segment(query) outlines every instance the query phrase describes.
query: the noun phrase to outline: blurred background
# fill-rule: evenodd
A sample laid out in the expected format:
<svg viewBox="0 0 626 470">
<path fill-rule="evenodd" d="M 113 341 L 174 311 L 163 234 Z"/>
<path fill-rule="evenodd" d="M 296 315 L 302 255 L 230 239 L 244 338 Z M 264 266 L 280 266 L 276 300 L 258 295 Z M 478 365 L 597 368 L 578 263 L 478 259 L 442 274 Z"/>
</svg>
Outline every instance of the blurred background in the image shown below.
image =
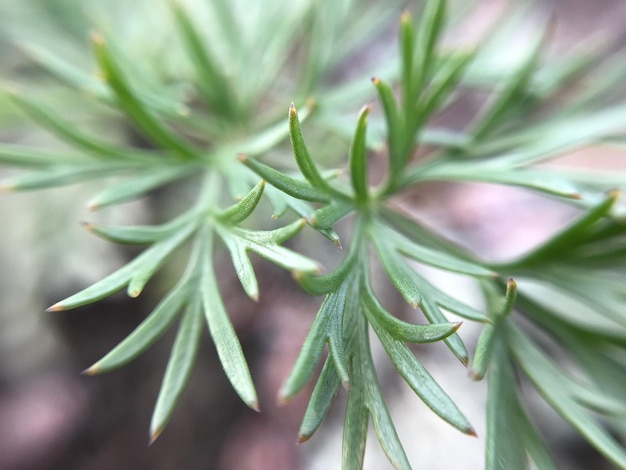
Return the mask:
<svg viewBox="0 0 626 470">
<path fill-rule="evenodd" d="M 170 333 L 128 366 L 95 378 L 79 374 L 125 337 L 147 314 L 159 298 L 159 282 L 137 300 L 118 295 L 71 312 L 45 313 L 45 307 L 105 276 L 137 253 L 95 238 L 79 227 L 81 219 L 111 224 L 152 223 L 166 219 L 178 187 L 162 191 L 149 198 L 96 214 L 87 211 L 84 204 L 101 186 L 100 182 L 38 192 L 0 195 L 0 469 L 274 469 L 324 469 L 339 468 L 344 397 L 341 391 L 325 424 L 309 443 L 296 445 L 297 432 L 310 390 L 283 408 L 276 405 L 277 391 L 293 364 L 320 301 L 301 292 L 287 273 L 265 262 L 255 263 L 262 295 L 258 305 L 245 298 L 229 262 L 219 269 L 225 302 L 244 347 L 260 397 L 262 413 L 254 413 L 239 400 L 224 375 L 209 338 L 205 333 L 191 380 L 165 432 L 152 446 L 148 447 L 148 425 L 174 335 Z M 85 122 L 109 138 L 129 142 L 139 138 L 95 104 L 75 99 L 69 91 L 32 63 L 24 44 L 48 49 L 90 73 L 95 69 L 89 53 L 89 32 L 94 24 L 113 32 L 146 69 L 167 75 L 179 62 L 168 46 L 172 27 L 165 1 L 0 0 L 0 79 L 35 97 L 42 95 L 78 122 Z M 489 259 L 501 259 L 527 251 L 572 218 L 571 208 L 521 190 L 476 184 L 438 185 L 413 192 L 397 203 L 443 233 Z M 477 428 L 478 440 L 462 435 L 431 413 L 401 380 L 381 353 L 378 359 L 379 376 L 395 423 L 410 460 L 427 469 L 477 469 L 483 467 L 486 386 L 475 382 L 441 344 L 418 348 L 421 360 Z M 618 0 L 545 0 L 525 3 L 513 36 L 492 51 L 493 70 L 506 69 L 528 37 L 552 15 L 557 20 L 548 58 L 576 48 L 617 54 L 626 41 L 626 3 Z M 608 468 L 590 447 L 533 395 L 528 400 L 563 469 Z M 456 2 L 450 7 L 456 24 L 447 34 L 450 45 L 471 43 L 488 34 L 511 2 L 492 0 L 480 2 Z M 396 46 L 397 21 L 405 4 L 390 1 L 388 22 L 377 26 L 368 47 L 342 65 L 330 81 L 357 74 L 364 63 L 375 65 Z M 46 147 L 61 145 L 22 115 L 2 93 L 0 97 L 0 142 Z M 581 167 L 626 169 L 620 155 L 590 150 L 563 157 L 559 163 Z M 432 282 L 453 287 L 456 295 L 479 307 L 475 286 L 466 279 L 429 271 Z M 456 128 L 476 111 L 476 100 L 470 95 L 455 104 L 454 112 L 441 115 L 442 124 Z M 381 469 L 390 466 L 374 438 L 368 440 L 366 468 Z M 321 260 L 331 257 L 333 248 L 323 243 L 298 247 Z M 400 316 L 408 310 L 401 298 L 389 291 L 387 301 Z M 471 345 L 480 330 L 466 324 L 460 333 Z M 344 2 L 354 9 L 353 15 L 360 16 L 359 2 Z M 11 175 L 11 170 L 1 169 L 0 176 Z M 284 95 L 285 110 L 292 97 Z"/>
</svg>

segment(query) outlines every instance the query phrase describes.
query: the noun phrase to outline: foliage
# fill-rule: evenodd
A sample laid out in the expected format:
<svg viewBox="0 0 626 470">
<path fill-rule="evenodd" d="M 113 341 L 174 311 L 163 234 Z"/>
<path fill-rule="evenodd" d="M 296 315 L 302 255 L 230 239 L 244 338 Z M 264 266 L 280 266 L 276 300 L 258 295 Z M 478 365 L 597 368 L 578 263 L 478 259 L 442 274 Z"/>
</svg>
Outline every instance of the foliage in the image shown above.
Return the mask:
<svg viewBox="0 0 626 470">
<path fill-rule="evenodd" d="M 626 231 L 619 198 L 626 174 L 597 174 L 537 165 L 580 147 L 622 144 L 626 107 L 611 101 L 623 64 L 607 61 L 588 68 L 591 61 L 581 54 L 541 63 L 550 28 L 528 47 L 524 60 L 494 81 L 485 56 L 512 32 L 505 21 L 499 34 L 476 50 L 445 50 L 440 46 L 449 21 L 446 0 L 429 0 L 415 22 L 408 11 L 400 16 L 398 64 L 381 60 L 374 65 L 380 72 L 370 85 L 361 79 L 329 80 L 354 51 L 367 51 L 374 32 L 399 16 L 396 3 L 356 2 L 326 2 L 274 0 L 252 8 L 248 2 L 214 1 L 206 5 L 171 3 L 164 37 L 176 38 L 166 60 L 181 66 L 165 71 L 149 53 L 142 66 L 114 30 L 90 35 L 98 77 L 39 47 L 25 46 L 34 59 L 62 81 L 107 106 L 106 114 L 113 112 L 150 143 L 147 149 L 107 140 L 77 126 L 56 110 L 31 98 L 28 90 L 10 89 L 11 99 L 25 113 L 72 150 L 46 150 L 7 144 L 0 145 L 0 163 L 25 170 L 3 181 L 5 190 L 29 190 L 115 177 L 88 205 L 93 210 L 118 205 L 179 181 L 196 190 L 193 201 L 180 201 L 181 214 L 161 225 L 108 227 L 84 224 L 90 232 L 114 242 L 146 246 L 140 255 L 102 280 L 51 306 L 50 311 L 66 310 L 91 303 L 124 289 L 135 298 L 175 252 L 190 244 L 186 269 L 145 320 L 122 342 L 85 372 L 96 375 L 130 362 L 155 342 L 182 316 L 149 431 L 153 441 L 162 433 L 188 380 L 205 321 L 225 372 L 236 392 L 247 405 L 258 410 L 258 400 L 245 357 L 222 300 L 215 266 L 227 253 L 247 296 L 256 301 L 260 294 L 250 252 L 289 271 L 306 292 L 325 297 L 296 362 L 279 395 L 286 402 L 308 385 L 321 361 L 323 365 L 301 424 L 299 441 L 307 440 L 318 430 L 340 386 L 348 392 L 343 441 L 343 468 L 361 468 L 370 417 L 383 450 L 395 468 L 411 467 L 386 407 L 372 357 L 369 332 L 373 331 L 402 378 L 432 411 L 463 433 L 475 434 L 471 424 L 407 344 L 443 341 L 477 381 L 485 377 L 489 381 L 486 468 L 557 468 L 523 402 L 518 377 L 524 376 L 544 399 L 610 461 L 626 469 L 626 451 L 615 435 L 623 437 L 626 391 L 624 289 L 622 278 Z M 580 207 L 581 216 L 546 242 L 520 258 L 497 263 L 483 260 L 429 230 L 396 208 L 391 199 L 430 181 L 470 181 L 519 186 Z M 414 262 L 478 279 L 487 309 L 481 312 L 431 284 Z M 344 249 L 345 255 L 336 270 L 324 274 L 318 262 L 283 245 L 307 226 Z M 433 127 L 432 120 L 461 94 L 488 87 L 489 99 L 463 132 Z M 383 306 L 373 289 L 372 267 L 378 265 L 410 306 L 419 308 L 429 322 L 417 325 L 400 320 Z M 469 351 L 444 311 L 484 325 L 471 362 Z M 385 181 L 371 185 L 369 157 L 384 144 L 388 161 Z M 267 231 L 254 209 L 267 198 L 276 217 L 292 220 Z M 576 370 L 572 373 L 550 357 L 556 348 L 566 354 Z M 341 239 L 335 227 L 346 218 L 351 232 Z M 371 99 L 374 91 L 378 101 L 360 109 L 353 132 L 354 109 Z M 529 323 L 546 334 L 550 341 L 538 342 Z M 286 124 L 278 115 L 291 98 L 292 102 Z M 282 142 L 289 136 L 295 167 Z M 343 165 L 347 156 L 345 177 L 331 167 Z M 209 19 L 220 28 L 210 28 L 196 18 Z M 605 79 L 594 79 L 594 68 Z M 576 94 L 563 93 L 577 85 Z M 281 10 L 281 22 L 272 20 Z"/>
</svg>

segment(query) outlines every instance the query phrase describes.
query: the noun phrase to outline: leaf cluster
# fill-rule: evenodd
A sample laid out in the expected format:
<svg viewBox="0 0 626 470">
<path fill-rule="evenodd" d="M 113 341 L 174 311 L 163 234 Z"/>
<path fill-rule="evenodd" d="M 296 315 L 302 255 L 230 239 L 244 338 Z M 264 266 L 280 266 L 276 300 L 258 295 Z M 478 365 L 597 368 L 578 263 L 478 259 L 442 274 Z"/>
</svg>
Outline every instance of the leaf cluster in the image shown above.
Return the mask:
<svg viewBox="0 0 626 470">
<path fill-rule="evenodd" d="M 221 26 L 219 48 L 209 41 L 188 8 L 174 1 L 170 7 L 172 25 L 190 69 L 184 98 L 162 83 L 162 93 L 153 92 L 113 37 L 92 33 L 91 42 L 101 81 L 46 51 L 30 48 L 39 63 L 73 88 L 84 91 L 110 108 L 149 143 L 146 150 L 107 140 L 76 127 L 58 111 L 41 104 L 20 91 L 10 91 L 13 103 L 72 150 L 45 150 L 6 144 L 0 145 L 0 163 L 25 170 L 1 183 L 5 190 L 29 190 L 113 177 L 118 178 L 87 203 L 92 210 L 119 205 L 175 183 L 194 186 L 193 201 L 182 201 L 180 214 L 159 226 L 85 226 L 90 232 L 113 242 L 146 246 L 137 257 L 102 280 L 51 306 L 50 311 L 66 310 L 91 303 L 124 289 L 135 298 L 174 254 L 186 253 L 187 268 L 143 322 L 109 353 L 85 371 L 89 374 L 105 373 L 138 357 L 181 318 L 151 422 L 151 441 L 163 432 L 190 375 L 205 323 L 226 374 L 237 394 L 249 407 L 258 410 L 258 398 L 243 351 L 223 303 L 216 266 L 229 258 L 245 293 L 256 302 L 260 294 L 250 252 L 290 272 L 306 293 L 325 297 L 292 370 L 278 394 L 282 402 L 291 399 L 311 381 L 319 363 L 323 363 L 300 427 L 299 441 L 306 441 L 318 430 L 341 386 L 348 393 L 343 436 L 343 468 L 362 468 L 369 420 L 387 457 L 395 468 L 411 468 L 391 418 L 372 359 L 370 331 L 375 334 L 402 379 L 433 412 L 462 432 L 474 436 L 474 428 L 444 389 L 431 376 L 409 345 L 442 341 L 476 380 L 488 379 L 486 468 L 557 468 L 524 403 L 519 377 L 527 379 L 551 407 L 612 462 L 626 469 L 626 451 L 612 433 L 623 433 L 626 327 L 622 306 L 626 295 L 622 282 L 626 227 L 618 199 L 626 180 L 624 173 L 600 174 L 539 166 L 571 150 L 588 146 L 619 145 L 626 114 L 624 105 L 594 106 L 612 92 L 618 72 L 562 103 L 558 94 L 584 79 L 584 61 L 577 57 L 541 63 L 552 26 L 548 25 L 513 72 L 495 84 L 489 81 L 481 49 L 445 51 L 440 47 L 449 21 L 448 1 L 428 0 L 417 21 L 407 11 L 400 16 L 398 67 L 378 63 L 384 79 L 330 85 L 323 78 L 355 49 L 368 43 L 364 25 L 382 25 L 393 9 L 363 2 L 363 23 L 353 22 L 353 4 L 342 1 L 336 15 L 329 15 L 326 2 L 301 1 L 288 8 L 275 0 L 250 23 L 239 23 L 239 2 L 212 1 L 211 13 Z M 522 257 L 496 264 L 479 258 L 401 213 L 392 201 L 404 192 L 431 181 L 491 183 L 522 187 L 580 208 L 582 215 L 550 239 Z M 487 82 L 491 96 L 462 132 L 433 127 L 433 119 L 461 94 Z M 345 255 L 334 271 L 325 273 L 317 261 L 283 245 L 306 227 L 345 248 Z M 488 305 L 483 313 L 428 281 L 421 265 L 475 278 Z M 410 307 L 423 313 L 424 323 L 406 322 L 386 309 L 374 291 L 372 270 L 378 266 Z M 449 313 L 484 326 L 472 359 Z M 570 356 L 581 379 L 565 371 L 532 335 L 531 323 L 550 337 L 550 346 Z M 285 99 L 279 90 L 293 67 L 303 76 L 293 92 L 287 123 L 275 116 Z M 324 138 L 310 145 L 309 134 L 348 138 L 337 158 L 322 158 Z M 386 179 L 372 185 L 370 158 L 383 144 L 387 158 Z M 276 217 L 291 220 L 266 231 L 255 209 L 267 199 Z M 365 105 L 349 127 L 337 103 L 362 104 L 375 95 L 378 103 Z M 290 18 L 273 31 L 266 22 L 278 7 Z M 349 234 L 340 236 L 337 224 L 344 219 L 350 223 Z M 254 44 L 267 44 L 261 64 Z M 602 65 L 620 72 L 624 64 Z M 345 175 L 328 166 L 346 166 Z M 289 64 L 289 55 L 304 58 Z M 289 137 L 291 152 L 282 144 Z"/>
</svg>

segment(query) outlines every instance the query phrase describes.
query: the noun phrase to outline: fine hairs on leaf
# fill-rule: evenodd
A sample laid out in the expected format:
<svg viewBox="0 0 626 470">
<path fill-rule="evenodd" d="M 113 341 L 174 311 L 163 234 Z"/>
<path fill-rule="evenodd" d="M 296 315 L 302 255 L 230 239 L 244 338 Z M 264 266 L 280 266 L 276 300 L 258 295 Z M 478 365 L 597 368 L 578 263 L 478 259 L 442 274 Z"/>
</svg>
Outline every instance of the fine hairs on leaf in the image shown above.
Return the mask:
<svg viewBox="0 0 626 470">
<path fill-rule="evenodd" d="M 581 149 L 610 150 L 624 169 L 626 106 L 620 103 L 626 63 L 619 54 L 589 57 L 577 51 L 562 57 L 548 54 L 555 22 L 549 20 L 517 56 L 509 53 L 525 10 L 511 5 L 488 37 L 470 46 L 449 46 L 448 33 L 476 7 L 472 1 L 461 7 L 446 0 L 427 0 L 418 8 L 401 12 L 402 2 L 265 1 L 217 0 L 210 2 L 169 2 L 158 34 L 167 39 L 167 53 L 154 49 L 152 25 L 134 5 L 116 7 L 148 32 L 129 39 L 114 22 L 90 25 L 93 72 L 64 57 L 63 51 L 22 41 L 22 48 L 39 67 L 28 72 L 42 79 L 7 88 L 8 102 L 50 137 L 46 148 L 14 142 L 0 142 L 0 166 L 12 169 L 0 188 L 21 192 L 83 183 L 94 193 L 85 205 L 92 211 L 124 211 L 123 204 L 158 194 L 164 210 L 155 225 L 111 225 L 83 222 L 85 230 L 110 242 L 135 245 L 138 254 L 110 274 L 49 307 L 51 315 L 99 301 L 125 289 L 128 296 L 155 299 L 151 312 L 120 342 L 84 372 L 89 376 L 107 372 L 135 360 L 172 328 L 176 330 L 149 426 L 150 444 L 163 434 L 185 393 L 205 330 L 232 388 L 246 406 L 259 412 L 255 374 L 228 310 L 222 276 L 226 265 L 235 272 L 237 294 L 261 309 L 266 292 L 259 279 L 272 264 L 291 273 L 294 283 L 275 288 L 300 290 L 321 300 L 299 352 L 277 393 L 280 404 L 312 389 L 296 440 L 302 444 L 318 433 L 338 394 L 344 398 L 341 468 L 358 470 L 364 466 L 369 425 L 393 469 L 417 468 L 427 445 L 397 431 L 380 367 L 389 367 L 407 389 L 444 423 L 471 437 L 477 427 L 454 400 L 463 390 L 447 390 L 425 366 L 424 355 L 441 341 L 448 349 L 448 373 L 487 383 L 485 469 L 561 468 L 559 460 L 537 423 L 536 408 L 526 394 L 530 388 L 610 464 L 626 469 L 626 326 L 624 277 L 626 261 L 625 171 L 586 171 L 557 164 L 563 154 Z M 405 209 L 413 190 L 428 190 L 437 182 L 451 184 L 477 182 L 519 188 L 572 207 L 573 220 L 520 256 L 493 262 L 456 243 Z M 460 300 L 454 282 L 442 287 L 431 278 L 433 270 L 463 277 L 477 285 L 477 303 Z M 455 113 L 464 96 L 484 100 L 461 125 L 447 126 L 446 111 Z M 397 29 L 396 53 L 373 46 L 379 32 Z M 403 300 L 404 311 L 389 307 L 387 288 Z M 49 82 L 51 75 L 63 84 L 63 107 Z M 517 238 L 510 227 L 496 231 L 512 246 Z M 493 64 L 498 51 L 511 56 L 510 62 Z M 382 359 L 374 361 L 372 341 L 380 343 Z M 473 322 L 481 332 L 474 338 L 465 332 Z M 346 64 L 363 63 L 347 75 Z M 338 258 L 330 270 L 323 259 Z"/>
</svg>

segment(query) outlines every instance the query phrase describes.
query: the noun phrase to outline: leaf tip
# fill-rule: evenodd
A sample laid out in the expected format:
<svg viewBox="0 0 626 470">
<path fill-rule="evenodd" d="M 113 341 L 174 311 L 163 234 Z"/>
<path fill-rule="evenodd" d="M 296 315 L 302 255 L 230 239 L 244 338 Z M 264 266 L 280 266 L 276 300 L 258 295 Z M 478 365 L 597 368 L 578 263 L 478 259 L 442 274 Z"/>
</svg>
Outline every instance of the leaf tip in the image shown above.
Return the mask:
<svg viewBox="0 0 626 470">
<path fill-rule="evenodd" d="M 475 437 L 476 437 L 477 439 L 478 435 L 474 428 L 470 426 L 470 427 L 464 430 L 465 433 L 470 436 Z"/>
<path fill-rule="evenodd" d="M 135 288 L 133 290 L 129 289 L 127 292 L 128 296 L 132 298 L 137 298 L 141 293 L 142 292 L 141 289 Z"/>
<path fill-rule="evenodd" d="M 79 222 L 81 226 L 81 227 L 89 232 L 93 232 L 95 225 L 92 223 L 85 221 L 81 221 Z"/>
<path fill-rule="evenodd" d="M 401 14 L 400 21 L 402 25 L 406 25 L 412 22 L 412 16 L 409 11 L 405 11 Z"/>
<path fill-rule="evenodd" d="M 481 381 L 484 377 L 485 374 L 484 373 L 472 368 L 469 371 L 470 378 L 474 381 Z"/>
<path fill-rule="evenodd" d="M 312 436 L 307 434 L 300 434 L 298 435 L 297 444 L 302 444 L 308 441 Z"/>
<path fill-rule="evenodd" d="M 96 46 L 104 46 L 105 44 L 105 39 L 103 35 L 97 31 L 93 30 L 90 33 L 90 38 L 92 43 Z"/>
<path fill-rule="evenodd" d="M 297 115 L 297 111 L 294 102 L 291 102 L 289 110 L 289 113 L 290 117 L 296 116 Z"/>
<path fill-rule="evenodd" d="M 378 86 L 380 83 L 380 79 L 376 77 L 372 77 L 371 79 L 371 83 L 372 82 L 374 86 Z"/>
<path fill-rule="evenodd" d="M 463 323 L 462 321 L 458 322 L 453 323 L 453 327 L 455 332 L 459 330 Z"/>
<path fill-rule="evenodd" d="M 245 164 L 246 163 L 249 161 L 249 157 L 245 154 L 243 153 L 239 153 L 237 156 L 237 158 L 240 162 Z"/>
<path fill-rule="evenodd" d="M 159 427 L 151 432 L 148 445 L 150 446 L 158 439 L 162 432 L 164 428 L 163 427 Z"/>
<path fill-rule="evenodd" d="M 81 372 L 81 375 L 94 376 L 99 374 L 103 371 L 96 365 L 98 364 L 94 364 Z"/>
<path fill-rule="evenodd" d="M 258 413 L 261 411 L 260 408 L 260 406 L 257 400 L 253 400 L 255 401 L 251 401 L 248 405 L 252 410 Z"/>
<path fill-rule="evenodd" d="M 46 309 L 46 312 L 57 312 L 65 310 L 65 308 L 62 304 L 62 302 L 58 302 L 51 306 Z"/>
</svg>

